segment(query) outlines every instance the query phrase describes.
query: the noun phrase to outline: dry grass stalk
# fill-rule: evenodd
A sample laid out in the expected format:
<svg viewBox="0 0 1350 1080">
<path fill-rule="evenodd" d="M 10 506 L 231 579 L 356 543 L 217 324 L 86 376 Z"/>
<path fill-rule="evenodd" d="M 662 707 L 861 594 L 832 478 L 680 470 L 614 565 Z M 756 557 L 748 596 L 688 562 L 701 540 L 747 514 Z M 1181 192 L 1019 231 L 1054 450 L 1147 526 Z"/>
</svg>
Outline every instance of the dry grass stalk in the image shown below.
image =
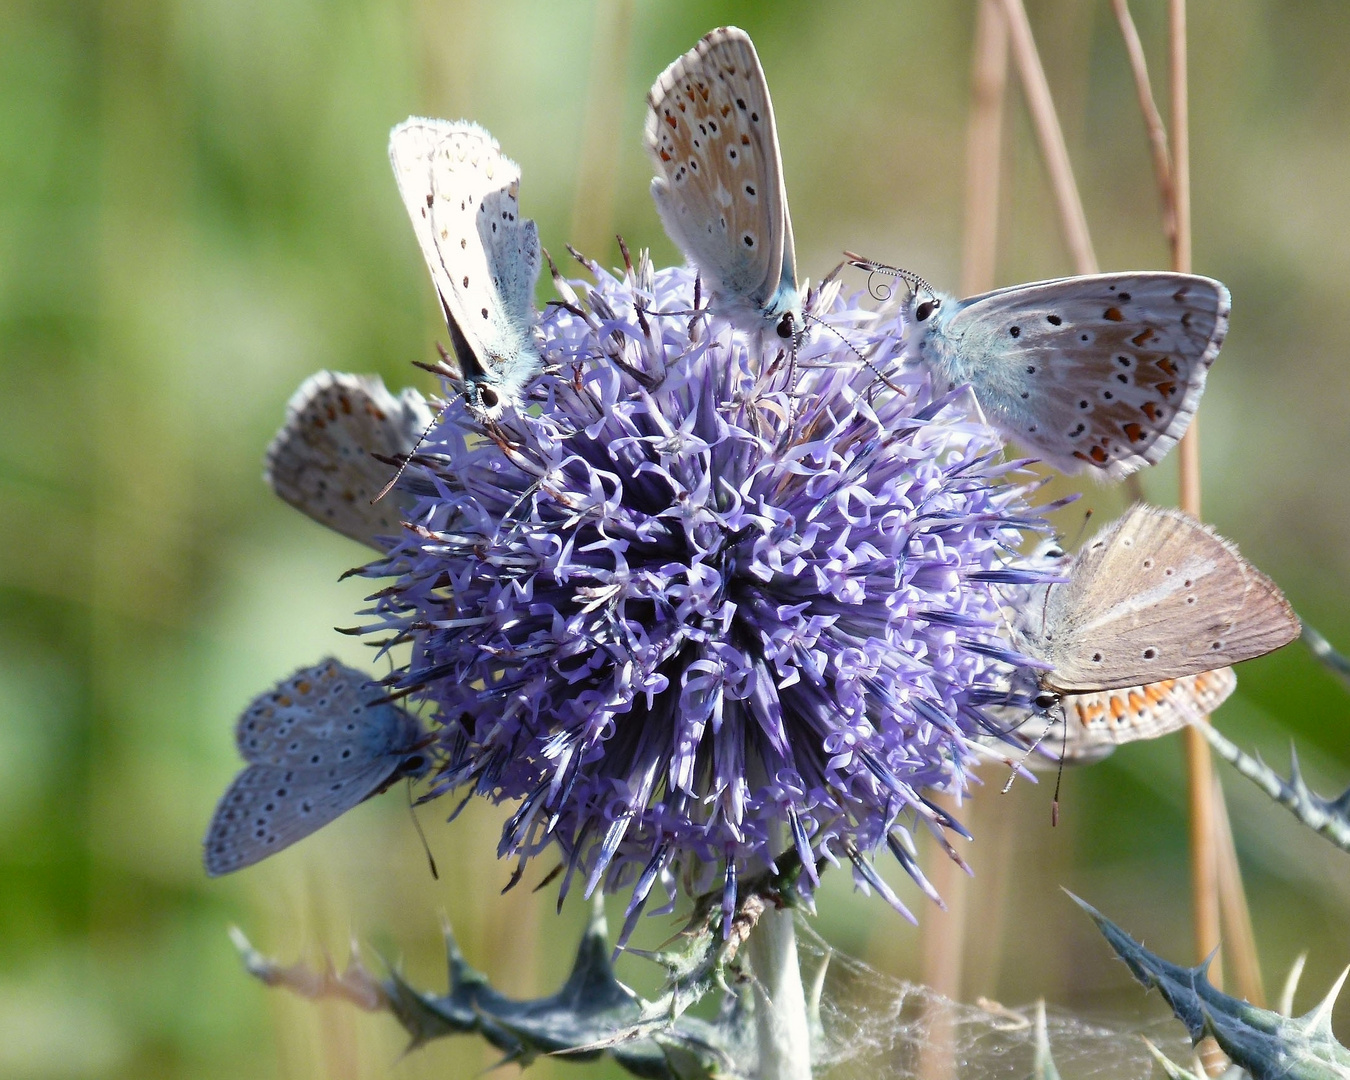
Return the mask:
<svg viewBox="0 0 1350 1080">
<path fill-rule="evenodd" d="M 996 267 L 1003 118 L 1008 66 L 1008 30 L 999 0 L 978 0 L 972 64 L 972 93 L 967 140 L 966 193 L 962 273 L 962 291 L 967 296 L 993 287 Z M 930 910 L 920 945 L 921 980 L 945 999 L 961 1000 L 961 980 L 968 933 L 967 915 L 968 883 L 965 873 L 936 845 L 932 845 L 933 862 L 928 877 L 949 906 L 945 914 Z M 947 1080 L 956 1074 L 950 1018 L 942 1008 L 929 1015 L 930 1033 L 916 1071 L 923 1080 Z"/>
<path fill-rule="evenodd" d="M 1008 65 L 1008 28 L 998 0 L 979 0 L 973 54 L 972 98 L 967 140 L 965 222 L 962 268 L 962 293 L 969 296 L 993 289 L 995 282 L 1003 124 Z"/>
<path fill-rule="evenodd" d="M 1240 867 L 1221 783 L 1214 777 L 1213 799 L 1219 826 L 1217 830 L 1219 895 L 1222 919 L 1226 932 L 1223 948 L 1231 970 L 1237 993 L 1251 1003 L 1264 1009 L 1266 1001 L 1254 931 L 1242 881 Z"/>
<path fill-rule="evenodd" d="M 1201 958 L 1218 947 L 1221 938 L 1217 832 L 1219 825 L 1214 796 L 1213 766 L 1209 747 L 1201 732 L 1188 728 L 1184 734 L 1188 775 L 1193 893 L 1192 898 L 1196 953 Z M 1172 179 L 1176 233 L 1173 251 L 1173 270 L 1191 273 L 1191 240 L 1186 12 L 1185 0 L 1169 0 L 1169 60 L 1171 101 Z M 1198 417 L 1192 424 L 1179 445 L 1180 499 L 1182 509 L 1198 518 L 1200 514 L 1200 469 Z M 1211 976 L 1216 985 L 1221 985 L 1221 971 L 1216 964 Z"/>
<path fill-rule="evenodd" d="M 1126 0 L 1112 0 L 1113 8 L 1120 27 L 1134 79 L 1141 112 L 1143 116 L 1149 141 L 1162 207 L 1163 231 L 1175 264 L 1176 257 L 1177 226 L 1171 162 L 1167 133 L 1153 95 L 1144 52 Z"/>
<path fill-rule="evenodd" d="M 1091 241 L 1084 210 L 1074 177 L 1062 131 L 1022 0 L 1002 0 L 1002 8 L 1008 24 L 1013 55 L 1061 218 L 1063 232 L 1078 275 L 1098 273 L 1098 265 Z"/>
</svg>

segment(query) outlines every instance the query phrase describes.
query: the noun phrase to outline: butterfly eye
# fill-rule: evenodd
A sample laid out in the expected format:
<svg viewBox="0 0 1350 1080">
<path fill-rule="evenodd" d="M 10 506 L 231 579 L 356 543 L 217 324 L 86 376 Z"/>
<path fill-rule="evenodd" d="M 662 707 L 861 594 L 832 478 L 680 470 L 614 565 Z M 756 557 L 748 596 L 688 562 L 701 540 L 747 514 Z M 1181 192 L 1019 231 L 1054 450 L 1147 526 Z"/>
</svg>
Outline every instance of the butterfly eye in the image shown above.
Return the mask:
<svg viewBox="0 0 1350 1080">
<path fill-rule="evenodd" d="M 915 308 L 915 319 L 920 322 L 926 321 L 938 307 L 938 301 L 923 301 Z"/>
<path fill-rule="evenodd" d="M 1055 705 L 1058 700 L 1058 696 L 1052 692 L 1043 690 L 1037 694 L 1034 700 L 1035 706 L 1042 711 L 1046 711 Z"/>
<path fill-rule="evenodd" d="M 495 391 L 488 387 L 478 386 L 478 393 L 480 404 L 485 408 L 491 410 L 496 408 L 499 403 L 499 397 Z"/>
<path fill-rule="evenodd" d="M 784 314 L 778 322 L 776 332 L 780 338 L 787 339 L 793 336 L 794 332 L 794 319 L 792 313 L 789 312 Z"/>
</svg>

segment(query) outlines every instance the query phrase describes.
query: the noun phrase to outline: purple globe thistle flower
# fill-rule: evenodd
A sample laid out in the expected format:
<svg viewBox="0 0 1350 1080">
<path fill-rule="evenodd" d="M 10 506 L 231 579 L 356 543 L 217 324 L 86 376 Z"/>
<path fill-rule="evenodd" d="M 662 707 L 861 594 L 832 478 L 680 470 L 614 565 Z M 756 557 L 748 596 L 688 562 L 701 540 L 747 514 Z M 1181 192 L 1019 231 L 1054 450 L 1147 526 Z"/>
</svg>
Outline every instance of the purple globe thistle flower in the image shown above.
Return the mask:
<svg viewBox="0 0 1350 1080">
<path fill-rule="evenodd" d="M 534 383 L 530 407 L 485 422 L 459 399 L 452 400 L 404 479 L 421 497 L 400 543 L 363 573 L 397 578 L 377 596 L 373 631 L 412 641 L 412 661 L 389 681 L 434 703 L 444 757 L 434 792 L 465 786 L 495 800 L 520 800 L 500 839 L 500 853 L 524 861 L 556 842 L 567 868 L 561 891 L 580 873 L 587 891 L 633 886 L 626 936 L 659 881 L 672 900 L 676 870 L 698 891 L 721 886 L 723 911 L 734 910 L 739 879 L 795 856 L 805 870 L 798 885 L 810 896 L 820 861 L 851 860 L 856 878 L 909 915 L 870 863 L 884 844 L 931 895 L 912 858 L 911 827 L 963 831 L 924 791 L 963 791 L 975 741 L 992 727 L 979 708 L 1024 660 L 1005 641 L 1007 595 L 1046 576 L 1016 554 L 1025 530 L 1043 529 L 994 432 L 968 416 L 960 393 L 935 398 L 921 369 L 900 367 L 904 324 L 843 297 L 837 280 L 808 295 L 809 328 L 795 353 L 777 336 L 744 332 L 697 309 L 700 288 L 691 269 L 652 270 L 645 258 L 619 279 L 590 264 L 596 285 L 555 280 L 563 297 L 540 321 L 548 373 Z"/>
</svg>

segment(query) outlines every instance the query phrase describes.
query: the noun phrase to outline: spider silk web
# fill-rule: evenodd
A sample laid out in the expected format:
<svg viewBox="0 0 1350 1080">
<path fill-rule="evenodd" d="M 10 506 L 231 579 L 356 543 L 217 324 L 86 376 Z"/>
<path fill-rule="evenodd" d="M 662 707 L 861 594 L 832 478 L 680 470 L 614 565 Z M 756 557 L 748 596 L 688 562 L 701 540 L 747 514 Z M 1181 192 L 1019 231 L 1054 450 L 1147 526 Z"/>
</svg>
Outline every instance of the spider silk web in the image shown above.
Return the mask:
<svg viewBox="0 0 1350 1080">
<path fill-rule="evenodd" d="M 820 1030 L 813 1032 L 814 1075 L 818 1078 L 884 1080 L 1025 1080 L 1033 1074 L 1036 1043 L 1035 1004 L 1008 1008 L 989 1002 L 986 1007 L 953 1002 L 927 988 L 888 976 L 853 958 L 835 952 L 800 918 L 797 943 L 808 997 L 821 964 L 828 961 L 819 1003 Z M 1182 1025 L 1170 1016 L 1133 1022 L 1089 1021 L 1061 1009 L 1046 1006 L 1046 1025 L 1051 1056 L 1063 1080 L 1146 1080 L 1157 1069 L 1141 1035 L 1179 1064 L 1190 1064 L 1194 1053 Z"/>
</svg>

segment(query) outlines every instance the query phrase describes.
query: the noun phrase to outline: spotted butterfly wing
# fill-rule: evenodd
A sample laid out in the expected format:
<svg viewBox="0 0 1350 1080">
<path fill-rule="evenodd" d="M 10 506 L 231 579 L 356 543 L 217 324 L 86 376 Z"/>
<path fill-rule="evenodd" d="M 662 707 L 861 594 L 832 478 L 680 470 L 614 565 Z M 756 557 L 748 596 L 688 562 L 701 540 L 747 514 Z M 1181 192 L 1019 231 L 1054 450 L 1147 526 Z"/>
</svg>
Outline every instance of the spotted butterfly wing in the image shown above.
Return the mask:
<svg viewBox="0 0 1350 1080">
<path fill-rule="evenodd" d="M 1139 504 L 1097 534 L 1073 560 L 1068 583 L 1048 585 L 1041 603 L 1031 603 L 1020 632 L 1028 653 L 1049 663 L 1053 669 L 1041 676 L 1042 686 L 1061 695 L 1099 692 L 1148 684 L 1210 671 L 1273 651 L 1299 636 L 1299 621 L 1279 589 L 1240 555 L 1236 547 L 1184 513 Z"/>
<path fill-rule="evenodd" d="M 1161 737 L 1213 713 L 1235 690 L 1238 678 L 1230 666 L 1178 679 L 1171 679 L 1140 686 L 1085 694 L 1066 695 L 1059 702 L 1068 726 L 1067 733 L 1056 730 L 1058 722 L 1046 733 L 1042 745 L 1055 758 L 1062 756 L 1065 764 L 1082 764 L 1100 760 L 1120 744 Z"/>
<path fill-rule="evenodd" d="M 533 294 L 542 259 L 535 222 L 518 216 L 519 167 L 503 155 L 496 141 L 483 129 L 471 123 L 411 118 L 392 130 L 389 151 L 398 186 L 438 293 L 472 405 L 491 416 L 519 404 L 527 384 L 544 368 L 534 335 Z"/>
<path fill-rule="evenodd" d="M 921 329 L 918 353 L 948 385 L 970 383 L 989 420 L 1000 430 L 1063 472 L 1095 468 L 1115 479 L 1160 460 L 1181 437 L 1195 415 L 1209 369 L 1226 335 L 1231 302 L 1227 288 L 1213 279 L 1176 273 L 1140 272 L 1074 277 L 1016 286 L 959 301 L 944 298 L 937 304 L 919 292 L 910 304 Z"/>
<path fill-rule="evenodd" d="M 428 765 L 419 748 L 424 738 L 420 723 L 408 712 L 381 699 L 386 691 L 360 673 L 331 659 L 301 670 L 252 702 L 236 724 L 236 743 L 248 766 L 237 776 L 219 802 L 204 841 L 204 863 L 209 876 L 218 876 L 253 864 L 316 831 L 404 775 L 419 775 Z"/>
<path fill-rule="evenodd" d="M 410 388 L 395 399 L 378 378 L 321 371 L 304 382 L 288 402 L 288 418 L 268 449 L 264 477 L 279 497 L 322 524 L 382 552 L 387 547 L 376 538 L 397 536 L 402 520 L 416 500 L 411 494 L 397 489 L 373 503 L 394 470 L 374 455 L 397 459 L 411 452 L 433 416 L 419 392 Z"/>
<path fill-rule="evenodd" d="M 771 323 L 786 338 L 802 328 L 802 316 L 793 238 L 774 117 L 767 83 L 750 37 L 737 27 L 720 27 L 662 72 L 649 93 L 644 142 L 657 170 L 650 189 L 666 231 L 707 282 L 715 305 L 728 317 L 757 329 Z"/>
</svg>

